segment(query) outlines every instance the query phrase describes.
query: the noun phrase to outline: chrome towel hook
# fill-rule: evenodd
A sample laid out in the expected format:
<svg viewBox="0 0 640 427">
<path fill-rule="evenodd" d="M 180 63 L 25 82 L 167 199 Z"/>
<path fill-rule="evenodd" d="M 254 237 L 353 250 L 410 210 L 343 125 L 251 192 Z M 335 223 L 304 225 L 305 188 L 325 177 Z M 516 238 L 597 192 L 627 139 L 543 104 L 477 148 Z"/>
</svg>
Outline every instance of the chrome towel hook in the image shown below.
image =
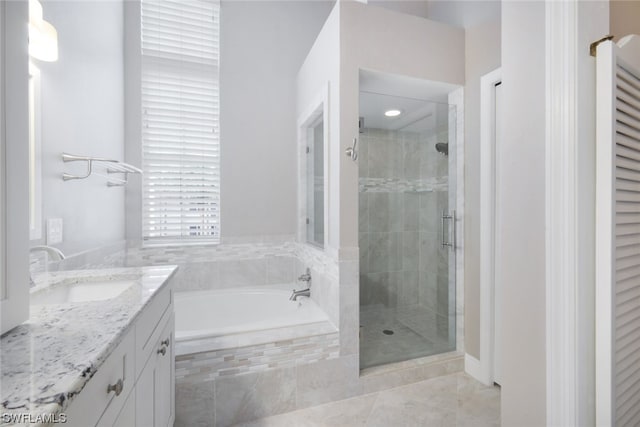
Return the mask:
<svg viewBox="0 0 640 427">
<path fill-rule="evenodd" d="M 352 147 L 348 147 L 345 151 L 345 154 L 349 157 L 355 162 L 357 160 L 358 154 L 356 148 L 357 142 L 357 138 L 353 138 L 353 143 Z"/>
</svg>

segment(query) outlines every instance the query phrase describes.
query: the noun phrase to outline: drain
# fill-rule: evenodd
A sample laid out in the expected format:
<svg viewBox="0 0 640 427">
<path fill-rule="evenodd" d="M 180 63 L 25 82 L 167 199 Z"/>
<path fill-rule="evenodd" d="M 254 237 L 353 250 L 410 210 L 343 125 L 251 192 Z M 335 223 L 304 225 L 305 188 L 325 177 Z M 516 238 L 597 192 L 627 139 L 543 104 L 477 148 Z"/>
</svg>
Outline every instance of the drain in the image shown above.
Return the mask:
<svg viewBox="0 0 640 427">
<path fill-rule="evenodd" d="M 382 331 L 385 335 L 393 335 L 395 331 L 386 329 Z"/>
</svg>

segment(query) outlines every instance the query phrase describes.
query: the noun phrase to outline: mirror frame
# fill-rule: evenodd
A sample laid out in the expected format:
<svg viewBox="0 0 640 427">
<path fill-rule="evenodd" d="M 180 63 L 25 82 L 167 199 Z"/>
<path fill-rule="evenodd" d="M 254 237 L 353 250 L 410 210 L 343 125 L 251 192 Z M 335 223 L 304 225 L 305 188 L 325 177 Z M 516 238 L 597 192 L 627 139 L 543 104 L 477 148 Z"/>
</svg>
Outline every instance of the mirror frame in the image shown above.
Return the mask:
<svg viewBox="0 0 640 427">
<path fill-rule="evenodd" d="M 42 180 L 41 165 L 42 161 L 41 136 L 41 77 L 40 70 L 31 60 L 29 63 L 29 186 L 29 231 L 30 241 L 42 239 Z"/>
<path fill-rule="evenodd" d="M 10 104 L 11 108 L 2 108 L 0 115 L 0 121 L 3 125 L 0 131 L 0 141 L 4 150 L 2 161 L 3 173 L 2 177 L 3 191 L 1 202 L 3 234 L 2 242 L 5 246 L 3 257 L 4 265 L 0 274 L 0 286 L 2 290 L 0 298 L 0 333 L 4 333 L 26 320 L 29 315 L 29 264 L 28 259 L 29 237 L 29 205 L 28 142 L 29 138 L 28 99 L 28 2 L 23 1 L 0 2 L 0 30 L 1 84 L 0 101 L 4 107 Z"/>
</svg>

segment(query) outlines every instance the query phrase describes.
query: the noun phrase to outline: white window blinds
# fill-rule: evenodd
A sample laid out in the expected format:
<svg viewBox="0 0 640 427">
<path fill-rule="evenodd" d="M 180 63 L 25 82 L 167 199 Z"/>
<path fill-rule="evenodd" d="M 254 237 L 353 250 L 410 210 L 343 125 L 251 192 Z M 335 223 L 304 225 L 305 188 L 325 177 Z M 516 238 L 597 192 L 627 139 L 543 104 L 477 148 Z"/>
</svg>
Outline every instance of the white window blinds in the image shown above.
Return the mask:
<svg viewBox="0 0 640 427">
<path fill-rule="evenodd" d="M 219 96 L 219 1 L 201 0 L 141 0 L 142 76 L 141 88 L 143 167 L 143 239 L 154 242 L 186 240 L 199 240 L 218 241 L 220 229 L 220 202 Z"/>
</svg>

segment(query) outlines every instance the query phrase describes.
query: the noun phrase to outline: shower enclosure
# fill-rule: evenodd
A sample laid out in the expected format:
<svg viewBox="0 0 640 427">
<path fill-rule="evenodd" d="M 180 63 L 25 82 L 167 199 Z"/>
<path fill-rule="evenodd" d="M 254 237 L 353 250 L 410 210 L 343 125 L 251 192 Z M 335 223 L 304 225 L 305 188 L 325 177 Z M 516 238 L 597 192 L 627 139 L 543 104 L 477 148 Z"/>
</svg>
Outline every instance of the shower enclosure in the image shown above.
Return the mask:
<svg viewBox="0 0 640 427">
<path fill-rule="evenodd" d="M 455 150 L 455 107 L 448 104 L 360 91 L 359 183 L 360 312 L 360 369 L 456 350 L 455 230 L 455 185 L 450 185 L 450 169 L 454 171 L 450 154 Z"/>
</svg>

